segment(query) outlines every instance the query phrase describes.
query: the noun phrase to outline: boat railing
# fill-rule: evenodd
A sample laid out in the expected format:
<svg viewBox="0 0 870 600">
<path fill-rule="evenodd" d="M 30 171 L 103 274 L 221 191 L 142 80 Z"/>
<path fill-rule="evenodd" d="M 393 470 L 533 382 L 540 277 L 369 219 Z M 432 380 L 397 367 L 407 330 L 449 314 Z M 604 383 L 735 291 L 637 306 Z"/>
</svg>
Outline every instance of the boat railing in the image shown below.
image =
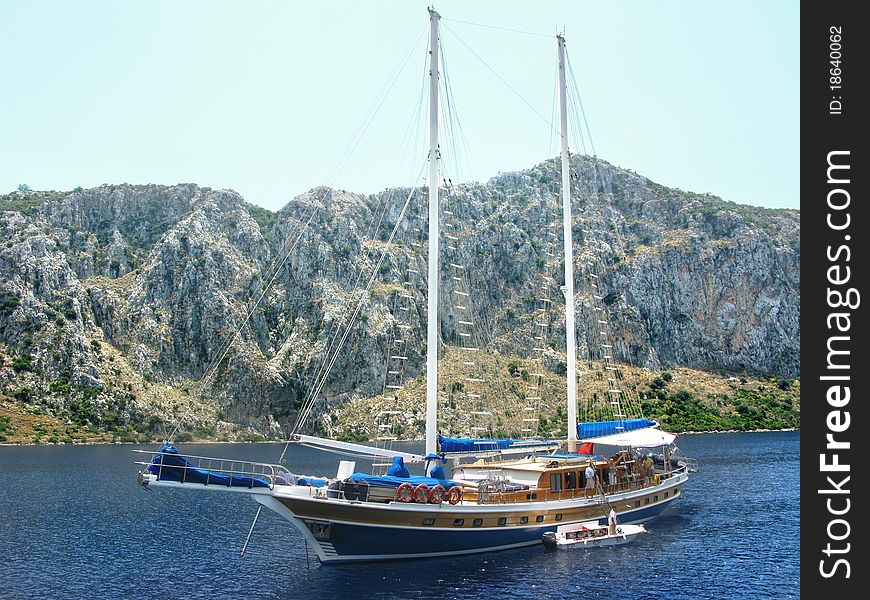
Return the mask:
<svg viewBox="0 0 870 600">
<path fill-rule="evenodd" d="M 489 492 L 478 496 L 478 504 L 515 504 L 521 502 L 553 500 L 567 500 L 579 498 L 592 498 L 598 496 L 602 493 L 609 495 L 640 490 L 646 488 L 653 488 L 678 475 L 691 472 L 689 465 L 685 463 L 671 470 L 658 472 L 650 476 L 630 475 L 628 480 L 614 483 L 597 484 L 595 488 L 577 488 L 560 490 L 555 492 L 545 488 L 541 489 L 532 489 L 501 493 Z"/>
<path fill-rule="evenodd" d="M 242 487 L 255 485 L 254 480 L 260 480 L 266 482 L 270 488 L 289 479 L 290 472 L 281 465 L 242 460 L 143 450 L 133 450 L 134 453 L 147 455 L 151 457 L 149 461 L 136 461 L 135 464 L 145 467 L 143 470 L 154 474 L 158 480 L 169 480 L 184 483 L 196 483 Z M 172 463 L 167 463 L 164 457 L 173 458 Z"/>
</svg>

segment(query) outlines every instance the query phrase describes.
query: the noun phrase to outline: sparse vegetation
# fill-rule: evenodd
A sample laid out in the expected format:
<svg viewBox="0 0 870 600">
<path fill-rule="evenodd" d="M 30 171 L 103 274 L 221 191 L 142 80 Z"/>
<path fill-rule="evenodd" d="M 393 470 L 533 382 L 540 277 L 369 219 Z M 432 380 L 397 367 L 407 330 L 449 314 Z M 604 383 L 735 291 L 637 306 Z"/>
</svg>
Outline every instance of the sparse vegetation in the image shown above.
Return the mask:
<svg viewBox="0 0 870 600">
<path fill-rule="evenodd" d="M 252 218 L 256 221 L 262 234 L 266 235 L 271 227 L 275 222 L 277 218 L 277 213 L 268 210 L 259 206 L 248 204 L 247 207 L 248 212 Z"/>
</svg>

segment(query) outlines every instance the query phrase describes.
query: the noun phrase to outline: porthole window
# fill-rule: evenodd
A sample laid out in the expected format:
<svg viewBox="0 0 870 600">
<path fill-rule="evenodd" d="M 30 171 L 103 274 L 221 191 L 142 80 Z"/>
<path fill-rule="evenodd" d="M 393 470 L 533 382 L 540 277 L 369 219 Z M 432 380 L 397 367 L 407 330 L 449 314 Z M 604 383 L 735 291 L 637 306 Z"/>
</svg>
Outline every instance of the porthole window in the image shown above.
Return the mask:
<svg viewBox="0 0 870 600">
<path fill-rule="evenodd" d="M 498 519 L 498 524 L 499 526 L 503 526 L 506 525 L 507 521 L 507 518 L 503 517 L 502 517 Z"/>
<path fill-rule="evenodd" d="M 634 505 L 635 507 L 639 507 L 640 505 L 640 501 L 638 500 L 636 501 L 635 501 Z"/>
<path fill-rule="evenodd" d="M 669 492 L 665 492 L 664 495 L 665 498 L 668 498 L 669 496 Z"/>
<path fill-rule="evenodd" d="M 464 524 L 464 519 L 462 518 L 456 518 L 458 519 L 454 519 L 454 521 L 453 525 L 459 527 L 463 526 Z"/>
<path fill-rule="evenodd" d="M 655 495 L 653 499 L 654 502 L 657 502 L 659 500 L 659 496 L 657 495 Z"/>
<path fill-rule="evenodd" d="M 434 524 L 435 520 L 434 518 L 428 518 L 423 520 L 423 525 L 429 526 Z"/>
<path fill-rule="evenodd" d="M 561 513 L 557 513 L 555 516 L 555 520 L 557 521 L 561 521 L 563 517 L 563 514 Z"/>
<path fill-rule="evenodd" d="M 544 521 L 544 516 L 542 515 L 538 515 L 536 518 L 536 522 L 538 522 L 539 523 Z"/>
<path fill-rule="evenodd" d="M 644 499 L 644 503 L 645 505 L 649 504 L 650 499 L 648 497 Z"/>
<path fill-rule="evenodd" d="M 526 516 L 524 516 L 520 518 L 520 522 L 521 524 L 525 524 L 528 523 L 528 517 Z"/>
<path fill-rule="evenodd" d="M 474 527 L 478 527 L 482 525 L 483 521 L 483 519 L 481 518 L 475 518 L 473 521 L 473 525 Z"/>
</svg>

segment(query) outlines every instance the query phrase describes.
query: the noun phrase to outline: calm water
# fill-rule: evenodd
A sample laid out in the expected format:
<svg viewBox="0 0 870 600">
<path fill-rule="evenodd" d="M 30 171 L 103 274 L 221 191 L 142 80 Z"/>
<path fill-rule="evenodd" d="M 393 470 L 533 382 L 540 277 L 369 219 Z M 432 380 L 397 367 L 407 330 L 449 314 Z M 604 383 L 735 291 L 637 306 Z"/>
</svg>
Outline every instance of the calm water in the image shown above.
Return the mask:
<svg viewBox="0 0 870 600">
<path fill-rule="evenodd" d="M 679 446 L 686 454 L 701 460 L 701 470 L 689 483 L 673 510 L 647 525 L 651 533 L 630 545 L 593 551 L 549 552 L 537 547 L 467 557 L 344 566 L 319 566 L 312 551 L 309 564 L 302 538 L 291 525 L 269 511 L 263 511 L 246 558 L 238 554 L 255 511 L 255 503 L 245 495 L 160 490 L 149 492 L 136 485 L 132 446 L 0 447 L 0 598 L 295 598 L 303 595 L 321 598 L 580 598 L 734 598 L 743 599 L 799 597 L 799 432 L 682 436 Z M 274 462 L 280 454 L 280 444 L 185 446 L 181 451 Z M 333 474 L 337 457 L 293 447 L 288 454 L 291 471 Z"/>
</svg>

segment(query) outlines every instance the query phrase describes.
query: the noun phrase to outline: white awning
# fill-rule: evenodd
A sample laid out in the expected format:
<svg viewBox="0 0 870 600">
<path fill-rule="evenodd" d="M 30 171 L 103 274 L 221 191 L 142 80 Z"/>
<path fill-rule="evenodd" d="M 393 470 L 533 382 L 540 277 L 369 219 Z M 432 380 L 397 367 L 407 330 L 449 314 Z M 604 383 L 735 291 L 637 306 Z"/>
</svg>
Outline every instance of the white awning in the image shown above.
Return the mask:
<svg viewBox="0 0 870 600">
<path fill-rule="evenodd" d="M 590 442 L 598 444 L 617 446 L 650 447 L 666 446 L 672 444 L 678 435 L 665 432 L 653 427 L 648 427 L 597 437 L 591 437 L 580 440 L 582 442 Z"/>
</svg>

